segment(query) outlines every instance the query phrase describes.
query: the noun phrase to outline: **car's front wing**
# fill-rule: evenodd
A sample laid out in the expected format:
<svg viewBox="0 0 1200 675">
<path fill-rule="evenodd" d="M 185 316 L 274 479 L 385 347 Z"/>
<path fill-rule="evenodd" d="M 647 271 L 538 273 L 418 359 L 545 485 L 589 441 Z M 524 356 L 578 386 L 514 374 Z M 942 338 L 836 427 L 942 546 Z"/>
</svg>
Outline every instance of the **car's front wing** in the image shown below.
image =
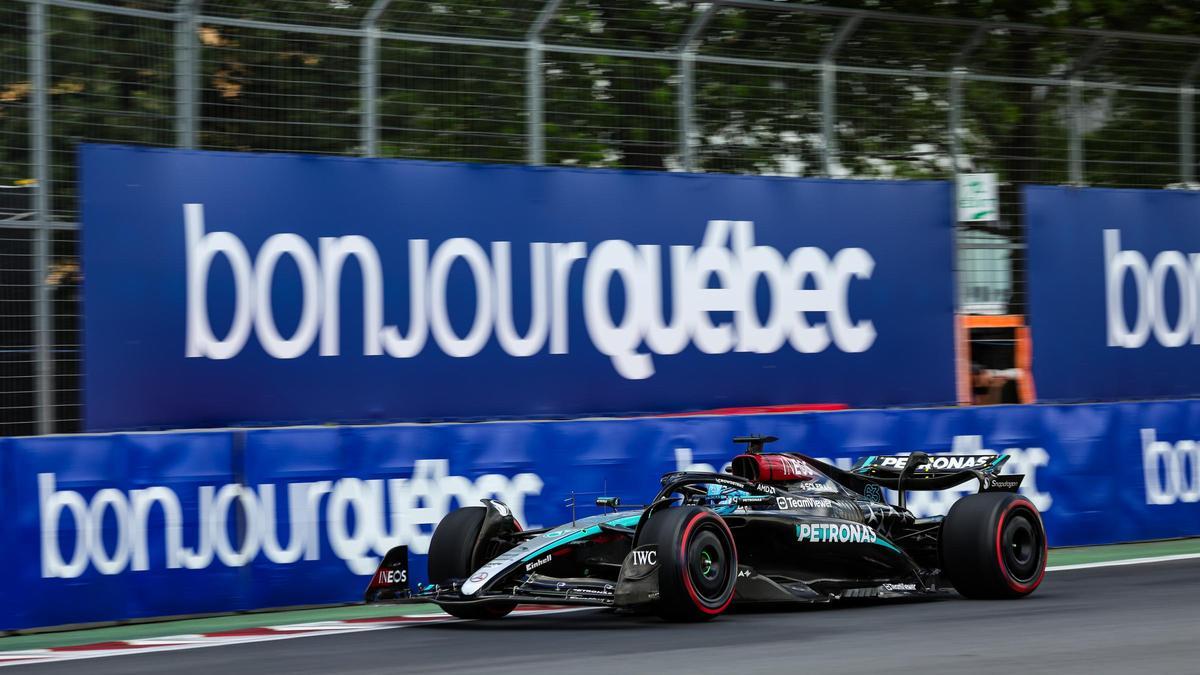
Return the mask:
<svg viewBox="0 0 1200 675">
<path fill-rule="evenodd" d="M 428 584 L 408 591 L 400 590 L 374 599 L 375 602 L 410 603 L 461 604 L 465 605 L 491 603 L 515 602 L 523 604 L 551 604 L 608 607 L 614 606 L 616 583 L 597 579 L 563 579 L 532 574 L 514 583 L 502 585 L 469 595 L 462 594 L 460 580 L 453 580 L 446 586 Z"/>
</svg>

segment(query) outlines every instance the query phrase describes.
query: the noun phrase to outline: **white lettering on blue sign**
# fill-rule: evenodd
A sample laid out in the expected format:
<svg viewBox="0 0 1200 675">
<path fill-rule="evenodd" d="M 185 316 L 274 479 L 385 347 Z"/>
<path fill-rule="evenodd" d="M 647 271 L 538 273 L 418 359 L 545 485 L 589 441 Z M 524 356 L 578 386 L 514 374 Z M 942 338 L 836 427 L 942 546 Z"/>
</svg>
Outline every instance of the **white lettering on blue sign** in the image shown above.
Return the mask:
<svg viewBox="0 0 1200 675">
<path fill-rule="evenodd" d="M 1158 253 L 1150 263 L 1140 251 L 1121 250 L 1120 229 L 1105 229 L 1103 235 L 1106 298 L 1107 346 L 1135 349 L 1145 346 L 1152 332 L 1160 346 L 1171 348 L 1200 343 L 1200 254 L 1169 250 Z M 1135 316 L 1132 327 L 1127 323 L 1124 306 L 1124 289 L 1127 276 L 1133 281 Z M 1166 286 L 1173 283 L 1178 290 L 1178 309 L 1166 307 Z M 1176 316 L 1173 326 L 1168 318 L 1172 314 Z"/>
<path fill-rule="evenodd" d="M 197 495 L 183 499 L 171 488 L 159 486 L 131 490 L 101 489 L 89 499 L 76 490 L 59 489 L 55 473 L 38 474 L 39 513 L 41 532 L 41 575 L 45 578 L 77 578 L 90 567 L 105 575 L 149 570 L 151 558 L 149 529 L 153 511 L 161 515 L 165 568 L 206 569 L 216 562 L 228 567 L 243 567 L 261 556 L 278 565 L 321 559 L 323 539 L 354 575 L 371 575 L 390 548 L 406 545 L 413 554 L 426 554 L 434 527 L 455 505 L 478 504 L 480 499 L 494 497 L 506 503 L 517 521 L 523 520 L 526 498 L 540 494 L 544 483 L 537 474 L 523 473 L 510 477 L 487 473 L 474 480 L 450 474 L 448 459 L 416 460 L 411 478 L 375 479 L 343 478 L 339 480 L 249 486 L 234 484 L 199 486 Z M 240 514 L 244 521 L 244 536 L 231 538 L 227 524 Z M 286 513 L 285 531 L 277 524 L 276 487 L 281 488 L 279 512 Z M 60 545 L 58 531 L 74 532 L 74 542 Z M 197 513 L 184 516 L 185 503 L 196 503 Z M 104 535 L 109 527 L 115 528 L 115 537 Z M 185 522 L 200 523 L 199 527 L 184 526 Z"/>
<path fill-rule="evenodd" d="M 184 204 L 187 301 L 185 356 L 221 360 L 239 356 L 253 332 L 266 354 L 279 360 L 305 356 L 317 342 L 320 356 L 340 355 L 340 286 L 347 260 L 354 258 L 362 280 L 363 355 L 410 358 L 420 355 L 430 338 L 447 356 L 473 358 L 494 337 L 509 356 L 526 357 L 542 352 L 568 353 L 569 283 L 573 264 L 584 265 L 582 305 L 586 331 L 596 349 L 611 359 L 614 369 L 624 378 L 641 381 L 655 374 L 653 355 L 677 355 L 690 345 L 709 355 L 731 352 L 774 353 L 786 342 L 800 353 L 820 353 L 831 345 L 848 354 L 869 351 L 877 334 L 871 319 L 853 320 L 849 302 L 851 281 L 871 279 L 876 261 L 866 249 L 855 247 L 841 249 L 832 256 L 817 247 L 799 247 L 786 255 L 774 247 L 755 244 L 753 221 L 709 220 L 700 246 L 671 246 L 667 256 L 671 282 L 671 320 L 665 321 L 661 267 L 664 256 L 660 245 L 613 240 L 602 241 L 589 254 L 586 243 L 530 243 L 530 325 L 523 336 L 515 327 L 510 241 L 491 242 L 490 253 L 473 238 L 449 238 L 431 252 L 427 239 L 408 240 L 409 323 L 405 329 L 385 323 L 384 265 L 372 240 L 360 235 L 320 238 L 317 250 L 296 233 L 278 233 L 268 238 L 254 257 L 237 235 L 226 231 L 207 231 L 203 204 Z M 279 263 L 286 255 L 298 268 L 302 301 L 299 321 L 289 336 L 281 335 L 272 310 L 271 289 Z M 207 306 L 209 271 L 218 256 L 227 260 L 233 276 L 233 318 L 223 338 L 214 334 Z M 447 283 L 452 268 L 461 263 L 470 274 L 476 295 L 472 321 L 464 334 L 458 335 L 449 318 Z M 612 283 L 620 283 L 626 300 L 623 314 L 615 317 L 607 296 Z M 756 296 L 760 279 L 770 290 L 770 308 L 764 318 L 758 314 Z M 732 313 L 732 321 L 714 321 L 713 313 Z"/>
</svg>

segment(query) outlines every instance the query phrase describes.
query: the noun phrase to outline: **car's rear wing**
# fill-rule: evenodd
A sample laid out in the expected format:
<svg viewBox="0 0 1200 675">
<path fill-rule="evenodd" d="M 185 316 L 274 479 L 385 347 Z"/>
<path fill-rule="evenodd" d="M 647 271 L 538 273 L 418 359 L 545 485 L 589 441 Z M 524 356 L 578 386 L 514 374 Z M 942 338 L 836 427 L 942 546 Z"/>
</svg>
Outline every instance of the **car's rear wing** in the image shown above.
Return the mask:
<svg viewBox="0 0 1200 675">
<path fill-rule="evenodd" d="M 995 473 L 1009 459 L 1008 455 L 992 454 L 964 455 L 960 454 L 935 454 L 920 458 L 914 476 L 951 473 L 966 470 L 977 470 Z M 907 468 L 910 458 L 906 455 L 872 455 L 858 460 L 850 471 L 862 474 L 885 474 L 889 472 L 897 474 Z"/>
<path fill-rule="evenodd" d="M 917 464 L 910 467 L 910 456 L 894 455 L 874 455 L 859 459 L 847 473 L 868 482 L 896 490 L 902 482 L 905 490 L 935 491 L 951 488 L 973 479 L 979 479 L 983 491 L 994 490 L 1016 491 L 1024 476 L 999 476 L 999 472 L 1010 456 L 1003 454 L 985 454 L 973 455 L 951 454 L 929 455 L 914 452 Z"/>
</svg>

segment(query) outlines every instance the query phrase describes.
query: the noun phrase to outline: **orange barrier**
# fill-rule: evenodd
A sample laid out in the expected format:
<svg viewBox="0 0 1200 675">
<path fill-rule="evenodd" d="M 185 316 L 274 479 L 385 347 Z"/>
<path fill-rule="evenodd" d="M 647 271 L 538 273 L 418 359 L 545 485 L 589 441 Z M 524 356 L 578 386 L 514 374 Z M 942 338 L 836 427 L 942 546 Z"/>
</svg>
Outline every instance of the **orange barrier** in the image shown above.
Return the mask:
<svg viewBox="0 0 1200 675">
<path fill-rule="evenodd" d="M 1032 354 L 1030 330 L 1023 315 L 957 315 L 955 323 L 955 349 L 958 401 L 960 405 L 971 405 L 972 401 L 970 345 L 970 331 L 974 329 L 987 329 L 1004 328 L 1013 329 L 1015 345 L 1015 367 L 1021 371 L 1017 381 L 1018 393 L 1021 403 L 1029 403 L 1036 402 L 1036 392 L 1032 371 Z"/>
</svg>

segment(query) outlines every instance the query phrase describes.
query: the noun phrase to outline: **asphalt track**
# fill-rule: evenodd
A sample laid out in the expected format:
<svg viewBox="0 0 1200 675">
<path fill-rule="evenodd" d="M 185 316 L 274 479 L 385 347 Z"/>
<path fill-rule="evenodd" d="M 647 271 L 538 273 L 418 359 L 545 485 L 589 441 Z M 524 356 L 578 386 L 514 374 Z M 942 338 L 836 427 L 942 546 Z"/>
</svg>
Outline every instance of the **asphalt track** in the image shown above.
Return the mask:
<svg viewBox="0 0 1200 675">
<path fill-rule="evenodd" d="M 672 625 L 650 617 L 631 617 L 590 610 L 553 615 L 512 617 L 500 621 L 430 624 L 394 629 L 16 667 L 13 672 L 91 674 L 194 673 L 236 675 L 247 673 L 603 673 L 607 674 L 710 673 L 972 673 L 1056 672 L 1061 673 L 1200 673 L 1200 559 L 1140 565 L 1050 572 L 1037 594 L 1019 601 L 969 601 L 957 599 L 848 605 L 803 610 L 739 612 L 702 625 Z"/>
</svg>

